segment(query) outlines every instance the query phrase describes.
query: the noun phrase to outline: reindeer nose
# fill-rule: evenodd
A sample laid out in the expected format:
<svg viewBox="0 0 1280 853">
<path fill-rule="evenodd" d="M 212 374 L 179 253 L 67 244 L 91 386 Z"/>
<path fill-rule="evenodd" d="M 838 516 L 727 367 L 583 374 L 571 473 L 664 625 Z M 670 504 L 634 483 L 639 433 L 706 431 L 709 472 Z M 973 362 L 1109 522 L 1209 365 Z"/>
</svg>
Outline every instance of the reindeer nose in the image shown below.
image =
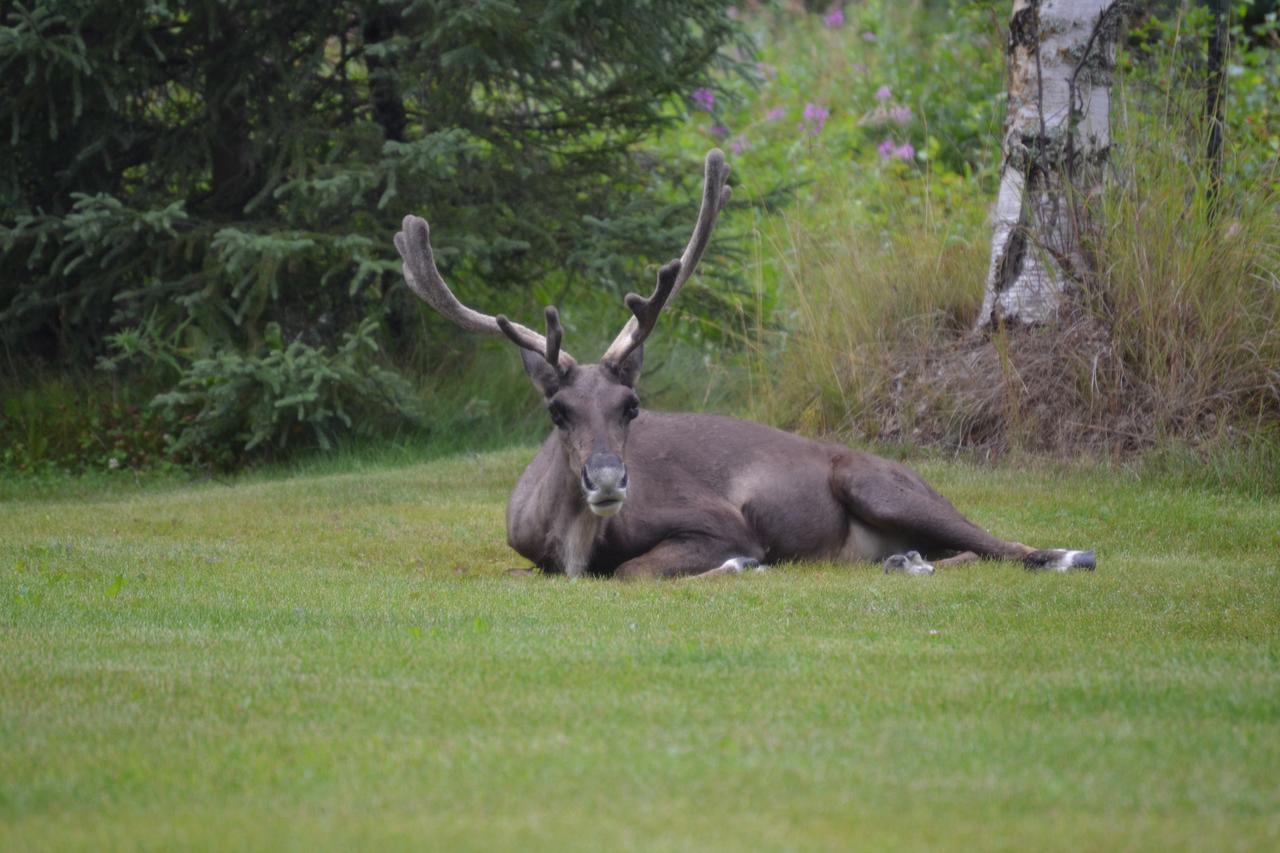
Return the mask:
<svg viewBox="0 0 1280 853">
<path fill-rule="evenodd" d="M 626 490 L 628 481 L 626 469 L 620 457 L 612 453 L 594 453 L 582 470 L 582 485 L 588 493 L 602 492 L 607 494 Z"/>
</svg>

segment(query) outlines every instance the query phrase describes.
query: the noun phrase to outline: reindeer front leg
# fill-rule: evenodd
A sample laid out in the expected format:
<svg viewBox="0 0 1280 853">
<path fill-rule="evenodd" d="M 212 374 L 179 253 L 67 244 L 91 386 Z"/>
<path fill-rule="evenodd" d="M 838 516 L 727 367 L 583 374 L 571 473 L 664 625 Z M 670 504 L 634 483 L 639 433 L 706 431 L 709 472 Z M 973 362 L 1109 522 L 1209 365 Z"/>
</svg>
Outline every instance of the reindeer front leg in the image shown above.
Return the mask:
<svg viewBox="0 0 1280 853">
<path fill-rule="evenodd" d="M 646 553 L 622 563 L 615 572 L 615 577 L 624 580 L 651 578 L 703 579 L 755 569 L 761 570 L 762 549 L 753 544 L 747 545 L 700 537 L 692 539 L 673 539 L 665 540 Z"/>
</svg>

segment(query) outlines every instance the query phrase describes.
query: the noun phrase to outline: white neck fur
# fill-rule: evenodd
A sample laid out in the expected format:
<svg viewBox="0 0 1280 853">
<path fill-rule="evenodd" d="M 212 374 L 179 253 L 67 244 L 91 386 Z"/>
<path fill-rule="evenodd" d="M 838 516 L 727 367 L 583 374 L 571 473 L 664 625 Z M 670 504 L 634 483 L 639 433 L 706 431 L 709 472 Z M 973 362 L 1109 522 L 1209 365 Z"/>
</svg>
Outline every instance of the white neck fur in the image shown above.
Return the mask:
<svg viewBox="0 0 1280 853">
<path fill-rule="evenodd" d="M 587 570 L 595 538 L 601 519 L 584 507 L 570 523 L 559 545 L 559 561 L 566 575 L 571 578 L 581 577 Z"/>
</svg>

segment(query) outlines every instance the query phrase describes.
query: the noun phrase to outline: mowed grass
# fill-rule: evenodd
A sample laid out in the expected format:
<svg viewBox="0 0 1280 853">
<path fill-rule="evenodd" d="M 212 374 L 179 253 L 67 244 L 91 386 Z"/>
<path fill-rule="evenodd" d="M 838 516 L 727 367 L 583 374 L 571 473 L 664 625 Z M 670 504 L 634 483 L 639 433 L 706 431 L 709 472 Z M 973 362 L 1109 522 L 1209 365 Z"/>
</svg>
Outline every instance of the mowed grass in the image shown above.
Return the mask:
<svg viewBox="0 0 1280 853">
<path fill-rule="evenodd" d="M 0 849 L 432 847 L 438 849 L 741 849 L 745 848 L 1274 849 L 1280 839 L 1280 504 L 1094 472 L 1018 471 L 927 463 L 922 471 L 963 509 L 997 532 L 1038 545 L 1098 548 L 1097 573 L 1034 575 L 1000 563 L 958 568 L 931 578 L 886 577 L 872 567 L 782 566 L 769 573 L 695 584 L 584 582 L 503 574 L 522 561 L 504 545 L 504 497 L 531 451 L 516 450 L 383 470 L 8 501 L 0 506 Z"/>
</svg>

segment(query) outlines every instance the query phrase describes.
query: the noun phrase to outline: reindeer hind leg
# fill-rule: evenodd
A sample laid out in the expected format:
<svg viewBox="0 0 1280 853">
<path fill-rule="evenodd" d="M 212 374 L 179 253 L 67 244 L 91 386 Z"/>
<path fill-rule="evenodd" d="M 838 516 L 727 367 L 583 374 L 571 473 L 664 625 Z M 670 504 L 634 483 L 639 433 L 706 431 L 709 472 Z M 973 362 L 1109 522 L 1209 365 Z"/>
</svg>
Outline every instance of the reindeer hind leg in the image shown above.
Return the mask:
<svg viewBox="0 0 1280 853">
<path fill-rule="evenodd" d="M 1028 570 L 1052 571 L 1091 570 L 1096 569 L 1096 553 L 1091 550 L 1049 549 L 1037 550 L 1020 543 L 999 539 L 964 517 L 948 500 L 933 489 L 915 472 L 901 464 L 869 455 L 851 453 L 832 462 L 831 487 L 836 496 L 857 519 L 900 540 L 911 542 L 913 548 L 931 556 L 944 552 L 957 555 L 934 563 L 944 565 L 980 558 L 1021 561 Z"/>
<path fill-rule="evenodd" d="M 966 518 L 944 497 L 934 490 L 915 472 L 901 464 L 866 454 L 851 452 L 834 460 L 831 471 L 831 488 L 837 498 L 856 519 L 893 539 L 909 543 L 909 547 L 930 556 L 952 553 L 971 552 L 981 558 L 1021 560 L 1036 551 L 1019 543 L 999 539 Z"/>
</svg>

